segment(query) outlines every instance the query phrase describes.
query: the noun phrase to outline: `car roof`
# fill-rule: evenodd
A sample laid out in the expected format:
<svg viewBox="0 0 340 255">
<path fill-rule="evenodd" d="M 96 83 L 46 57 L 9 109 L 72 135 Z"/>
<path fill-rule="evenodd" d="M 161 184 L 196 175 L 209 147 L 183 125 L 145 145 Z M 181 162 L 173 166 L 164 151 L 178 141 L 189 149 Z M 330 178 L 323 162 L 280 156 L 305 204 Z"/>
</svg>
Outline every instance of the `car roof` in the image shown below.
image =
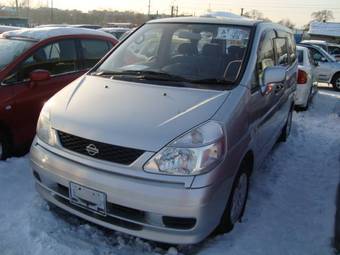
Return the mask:
<svg viewBox="0 0 340 255">
<path fill-rule="evenodd" d="M 328 43 L 329 46 L 338 47 L 340 47 L 340 44 L 332 43 Z"/>
<path fill-rule="evenodd" d="M 302 43 L 317 44 L 327 45 L 328 43 L 326 41 L 320 40 L 304 40 L 300 42 Z"/>
<path fill-rule="evenodd" d="M 174 18 L 167 18 L 152 20 L 146 23 L 152 24 L 155 23 L 200 23 L 209 24 L 234 25 L 249 26 L 253 26 L 263 21 L 253 20 L 245 18 L 235 18 L 215 17 L 178 17 Z"/>
<path fill-rule="evenodd" d="M 297 47 L 297 50 L 302 50 L 300 51 L 304 50 L 308 50 L 308 48 L 304 46 L 300 45 L 297 45 L 296 49 Z"/>
<path fill-rule="evenodd" d="M 104 28 L 100 28 L 99 30 L 104 31 L 109 31 L 113 32 L 118 31 L 116 32 L 124 31 L 122 32 L 126 31 L 129 31 L 130 29 L 131 28 L 116 27 L 102 27 Z"/>
<path fill-rule="evenodd" d="M 23 38 L 36 41 L 41 41 L 49 38 L 61 36 L 76 35 L 90 35 L 107 37 L 113 39 L 115 38 L 111 35 L 102 31 L 95 30 L 91 29 L 82 28 L 60 27 L 44 27 L 42 28 L 34 28 L 18 30 L 10 31 L 3 33 L 2 36 L 4 38 Z"/>
</svg>

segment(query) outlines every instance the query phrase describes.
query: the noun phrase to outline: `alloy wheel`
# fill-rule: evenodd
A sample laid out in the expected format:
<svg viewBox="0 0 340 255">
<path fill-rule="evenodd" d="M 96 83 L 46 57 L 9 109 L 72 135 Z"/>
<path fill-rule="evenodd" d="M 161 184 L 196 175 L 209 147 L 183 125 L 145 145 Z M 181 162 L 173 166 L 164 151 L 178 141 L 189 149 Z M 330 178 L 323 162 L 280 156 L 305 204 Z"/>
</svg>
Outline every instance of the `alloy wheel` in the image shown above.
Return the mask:
<svg viewBox="0 0 340 255">
<path fill-rule="evenodd" d="M 335 84 L 336 88 L 340 90 L 340 77 L 336 79 L 338 80 L 335 81 Z"/>
</svg>

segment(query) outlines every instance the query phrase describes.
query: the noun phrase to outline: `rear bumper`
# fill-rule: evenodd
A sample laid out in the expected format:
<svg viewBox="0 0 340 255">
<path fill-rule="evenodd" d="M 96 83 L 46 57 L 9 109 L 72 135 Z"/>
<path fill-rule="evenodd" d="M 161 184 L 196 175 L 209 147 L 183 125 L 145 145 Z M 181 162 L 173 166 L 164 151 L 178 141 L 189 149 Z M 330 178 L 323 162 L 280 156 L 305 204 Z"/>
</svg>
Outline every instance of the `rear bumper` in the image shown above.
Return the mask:
<svg viewBox="0 0 340 255">
<path fill-rule="evenodd" d="M 122 232 L 143 238 L 161 242 L 180 244 L 188 244 L 200 242 L 212 232 L 220 221 L 232 184 L 232 180 L 228 178 L 219 184 L 195 189 L 185 188 L 184 185 L 134 178 L 105 171 L 84 165 L 51 152 L 34 141 L 31 150 L 31 163 L 35 178 L 37 191 L 48 201 L 73 214 L 99 225 Z M 68 190 L 70 181 L 104 192 L 107 196 L 107 216 L 102 216 L 69 203 Z"/>
<path fill-rule="evenodd" d="M 309 84 L 298 84 L 296 90 L 294 100 L 295 105 L 300 106 L 306 106 L 309 99 L 309 98 L 311 87 Z"/>
</svg>

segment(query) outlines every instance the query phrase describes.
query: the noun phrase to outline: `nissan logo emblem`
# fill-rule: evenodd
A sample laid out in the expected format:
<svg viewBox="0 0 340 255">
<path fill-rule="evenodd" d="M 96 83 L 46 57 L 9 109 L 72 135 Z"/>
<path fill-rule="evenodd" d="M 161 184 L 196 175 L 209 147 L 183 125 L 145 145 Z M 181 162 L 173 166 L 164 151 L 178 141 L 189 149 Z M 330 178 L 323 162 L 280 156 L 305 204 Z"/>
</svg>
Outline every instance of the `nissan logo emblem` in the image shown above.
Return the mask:
<svg viewBox="0 0 340 255">
<path fill-rule="evenodd" d="M 86 146 L 86 150 L 87 152 L 90 156 L 94 156 L 99 153 L 99 149 L 93 144 L 88 144 L 90 145 Z"/>
</svg>

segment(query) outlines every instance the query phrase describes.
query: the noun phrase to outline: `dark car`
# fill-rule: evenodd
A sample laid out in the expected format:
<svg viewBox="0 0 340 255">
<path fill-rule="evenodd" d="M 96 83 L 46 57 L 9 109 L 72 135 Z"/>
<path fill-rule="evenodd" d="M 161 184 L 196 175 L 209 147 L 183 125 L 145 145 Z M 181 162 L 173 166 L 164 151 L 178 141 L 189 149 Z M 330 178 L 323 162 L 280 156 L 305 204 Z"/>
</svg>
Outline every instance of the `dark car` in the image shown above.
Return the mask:
<svg viewBox="0 0 340 255">
<path fill-rule="evenodd" d="M 12 153 L 29 146 L 35 134 L 36 125 L 40 111 L 46 101 L 58 91 L 74 80 L 82 75 L 107 53 L 117 42 L 112 36 L 106 33 L 93 30 L 78 28 L 53 28 L 28 29 L 6 32 L 0 36 L 0 147 L 0 159 L 4 159 Z"/>
</svg>

